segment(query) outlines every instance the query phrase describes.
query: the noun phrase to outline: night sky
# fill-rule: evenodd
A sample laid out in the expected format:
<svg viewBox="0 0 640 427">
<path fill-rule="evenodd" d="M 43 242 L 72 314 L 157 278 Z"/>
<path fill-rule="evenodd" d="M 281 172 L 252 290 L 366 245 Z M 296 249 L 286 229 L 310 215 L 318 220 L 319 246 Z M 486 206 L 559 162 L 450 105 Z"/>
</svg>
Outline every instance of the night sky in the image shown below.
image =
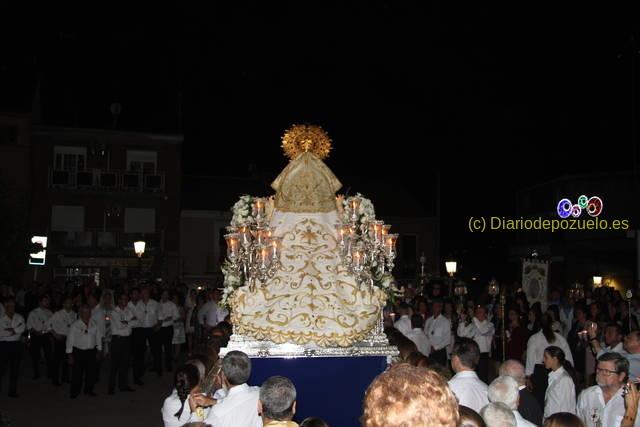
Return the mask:
<svg viewBox="0 0 640 427">
<path fill-rule="evenodd" d="M 425 199 L 433 197 L 437 174 L 442 180 L 443 245 L 463 239 L 468 215 L 511 215 L 515 189 L 567 174 L 633 169 L 634 161 L 632 134 L 632 39 L 639 36 L 635 15 L 616 2 L 572 3 L 416 1 L 220 2 L 207 9 L 184 5 L 140 11 L 110 3 L 104 10 L 17 12 L 5 8 L 5 16 L 17 16 L 2 26 L 1 108 L 14 111 L 29 110 L 37 79 L 41 77 L 42 121 L 47 124 L 99 127 L 111 127 L 110 102 L 122 103 L 119 129 L 184 133 L 184 172 L 217 175 L 245 175 L 251 164 L 260 173 L 275 177 L 285 164 L 279 145 L 284 130 L 294 123 L 322 124 L 334 141 L 334 150 L 327 162 L 338 176 L 383 177 Z"/>
</svg>

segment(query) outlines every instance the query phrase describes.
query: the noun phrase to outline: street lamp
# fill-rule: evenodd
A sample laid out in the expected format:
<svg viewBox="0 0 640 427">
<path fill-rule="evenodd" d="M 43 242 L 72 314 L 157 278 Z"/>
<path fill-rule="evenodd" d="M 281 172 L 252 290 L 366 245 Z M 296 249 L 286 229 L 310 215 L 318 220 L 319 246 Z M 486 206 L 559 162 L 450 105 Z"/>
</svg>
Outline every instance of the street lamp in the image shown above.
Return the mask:
<svg viewBox="0 0 640 427">
<path fill-rule="evenodd" d="M 134 242 L 134 250 L 138 258 L 138 281 L 142 280 L 141 279 L 142 265 L 142 257 L 145 251 L 146 243 L 145 241 L 138 241 Z"/>
<path fill-rule="evenodd" d="M 452 296 L 453 286 L 453 278 L 457 270 L 457 262 L 455 261 L 446 261 L 445 264 L 446 270 L 449 276 L 449 296 Z"/>
<path fill-rule="evenodd" d="M 594 287 L 598 287 L 601 286 L 602 282 L 602 276 L 593 275 L 593 283 Z"/>
</svg>

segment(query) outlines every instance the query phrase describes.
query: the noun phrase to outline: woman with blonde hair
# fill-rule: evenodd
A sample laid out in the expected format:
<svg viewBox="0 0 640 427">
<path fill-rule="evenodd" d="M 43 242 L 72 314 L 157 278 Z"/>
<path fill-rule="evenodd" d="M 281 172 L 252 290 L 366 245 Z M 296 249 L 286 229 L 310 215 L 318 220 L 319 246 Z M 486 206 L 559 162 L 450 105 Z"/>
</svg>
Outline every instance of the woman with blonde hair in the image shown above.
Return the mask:
<svg viewBox="0 0 640 427">
<path fill-rule="evenodd" d="M 405 364 L 392 365 L 388 370 L 377 376 L 367 389 L 364 400 L 364 408 L 361 423 L 363 427 L 401 427 L 405 426 L 420 427 L 456 427 L 459 421 L 458 406 L 456 399 L 443 378 L 434 371 Z"/>
</svg>

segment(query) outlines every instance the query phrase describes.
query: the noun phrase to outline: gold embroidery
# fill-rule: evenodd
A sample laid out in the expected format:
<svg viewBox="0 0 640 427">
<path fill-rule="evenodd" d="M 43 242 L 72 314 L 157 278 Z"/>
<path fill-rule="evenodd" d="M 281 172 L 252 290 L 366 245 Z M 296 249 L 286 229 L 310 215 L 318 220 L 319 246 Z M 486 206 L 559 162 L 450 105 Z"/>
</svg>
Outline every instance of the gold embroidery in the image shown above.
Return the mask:
<svg viewBox="0 0 640 427">
<path fill-rule="evenodd" d="M 275 204 L 275 209 L 284 212 L 329 212 L 336 209 L 335 192 L 341 188 L 341 183 L 324 163 L 312 153 L 304 152 L 290 162 L 287 166 L 273 182 L 271 187 L 276 191 Z"/>
<path fill-rule="evenodd" d="M 312 343 L 322 346 L 347 346 L 365 338 L 375 325 L 385 300 L 385 294 L 378 289 L 360 289 L 353 278 L 341 264 L 337 244 L 328 224 L 337 221 L 337 213 L 319 214 L 303 214 L 275 212 L 284 219 L 281 231 L 289 245 L 283 245 L 282 267 L 266 287 L 253 289 L 241 288 L 232 296 L 231 303 L 234 308 L 232 316 L 237 333 L 253 337 L 259 340 L 268 340 L 278 343 L 290 342 L 299 344 Z M 317 238 L 317 244 L 308 241 L 309 232 Z"/>
</svg>

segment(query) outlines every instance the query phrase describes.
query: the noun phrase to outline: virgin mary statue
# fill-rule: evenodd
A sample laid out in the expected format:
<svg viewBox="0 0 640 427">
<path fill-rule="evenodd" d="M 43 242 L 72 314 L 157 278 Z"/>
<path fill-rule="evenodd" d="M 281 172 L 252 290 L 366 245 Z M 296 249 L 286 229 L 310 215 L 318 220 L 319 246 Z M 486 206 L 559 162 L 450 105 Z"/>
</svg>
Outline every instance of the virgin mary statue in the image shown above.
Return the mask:
<svg viewBox="0 0 640 427">
<path fill-rule="evenodd" d="M 241 286 L 229 297 L 235 334 L 280 344 L 285 343 L 312 345 L 320 347 L 337 346 L 349 346 L 364 339 L 376 326 L 387 295 L 377 287 L 359 286 L 355 278 L 342 264 L 335 225 L 342 222 L 342 200 L 335 195 L 342 185 L 323 161 L 331 149 L 330 140 L 322 129 L 314 126 L 299 125 L 291 128 L 283 138 L 283 148 L 291 160 L 271 185 L 276 194 L 271 203 L 269 225 L 274 228 L 274 235 L 282 238 L 279 270 L 268 280 L 259 286 Z"/>
</svg>

